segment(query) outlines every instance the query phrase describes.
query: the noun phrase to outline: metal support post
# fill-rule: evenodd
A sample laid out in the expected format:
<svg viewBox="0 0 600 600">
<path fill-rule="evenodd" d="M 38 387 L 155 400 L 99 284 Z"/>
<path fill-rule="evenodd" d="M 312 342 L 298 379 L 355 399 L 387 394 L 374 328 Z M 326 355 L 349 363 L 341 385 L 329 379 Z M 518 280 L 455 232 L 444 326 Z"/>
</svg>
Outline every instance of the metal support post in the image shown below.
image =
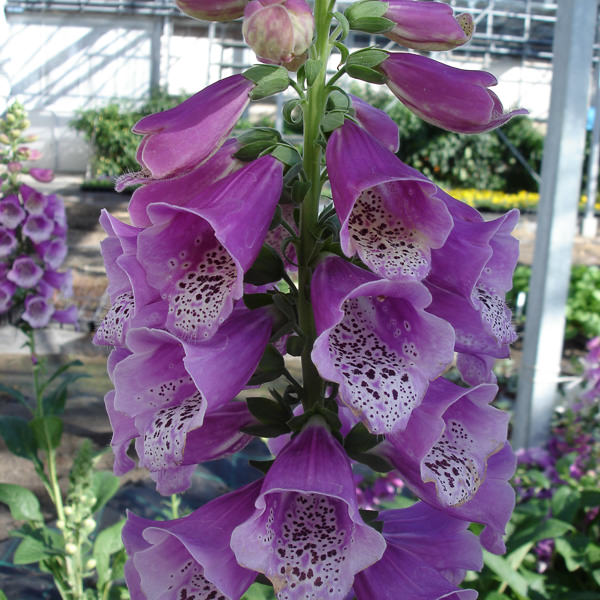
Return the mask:
<svg viewBox="0 0 600 600">
<path fill-rule="evenodd" d="M 523 356 L 520 372 L 513 437 L 516 448 L 540 444 L 547 436 L 554 406 L 565 328 L 565 310 L 570 274 L 573 239 L 575 235 L 585 140 L 585 123 L 594 37 L 596 28 L 597 0 L 560 0 L 553 42 L 553 74 L 548 132 L 545 140 L 537 231 L 528 305 Z"/>
<path fill-rule="evenodd" d="M 581 232 L 584 237 L 591 238 L 595 237 L 597 230 L 597 221 L 595 217 L 595 208 L 598 184 L 600 149 L 600 62 L 596 69 L 594 83 L 595 87 L 594 108 L 594 121 L 592 131 L 588 164 L 587 199 L 585 213 L 582 223 L 582 228 Z"/>
</svg>

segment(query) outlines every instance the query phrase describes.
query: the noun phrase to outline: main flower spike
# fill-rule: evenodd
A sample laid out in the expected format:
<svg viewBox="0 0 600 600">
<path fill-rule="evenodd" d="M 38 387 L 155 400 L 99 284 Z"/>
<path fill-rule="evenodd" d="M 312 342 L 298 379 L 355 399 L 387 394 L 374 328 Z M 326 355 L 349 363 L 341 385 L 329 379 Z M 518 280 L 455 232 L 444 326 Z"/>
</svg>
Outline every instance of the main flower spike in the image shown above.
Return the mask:
<svg viewBox="0 0 600 600">
<path fill-rule="evenodd" d="M 273 584 L 278 600 L 343 600 L 351 589 L 354 575 L 380 559 L 385 549 L 384 539 L 377 531 L 364 523 L 359 513 L 351 467 L 342 447 L 332 436 L 323 422 L 316 418 L 280 452 L 267 474 L 255 503 L 256 509 L 251 517 L 234 530 L 231 539 L 231 547 L 240 565 L 265 574 Z"/>
<path fill-rule="evenodd" d="M 348 120 L 342 126 L 334 131 L 327 144 L 326 157 L 334 204 L 341 223 L 340 240 L 344 254 L 351 257 L 357 254 L 365 264 L 377 274 L 388 279 L 423 279 L 429 271 L 431 249 L 442 247 L 452 227 L 452 219 L 444 203 L 435 197 L 437 187 L 420 173 L 404 164 L 391 152 L 382 146 L 362 128 Z"/>
<path fill-rule="evenodd" d="M 114 399 L 109 398 L 112 422 L 118 442 L 113 441 L 119 455 L 122 442 L 137 437 L 136 448 L 142 466 L 147 467 L 157 482 L 158 491 L 164 494 L 180 492 L 187 487 L 197 459 L 206 460 L 213 459 L 237 450 L 251 439 L 238 431 L 251 422 L 246 405 L 240 403 L 240 409 L 226 406 L 249 380 L 263 353 L 271 332 L 272 319 L 265 310 L 250 311 L 240 307 L 210 341 L 199 344 L 185 344 L 166 331 L 144 328 L 131 329 L 127 336 L 127 347 L 130 353 L 119 361 L 112 374 L 115 387 Z M 203 432 L 205 420 L 211 413 L 215 417 L 208 422 L 211 431 L 207 434 L 212 443 L 208 444 Z M 219 369 L 228 369 L 228 377 L 223 381 Z M 124 419 L 119 422 L 119 412 Z"/>
<path fill-rule="evenodd" d="M 132 600 L 184 599 L 189 600 L 238 600 L 255 579 L 256 573 L 238 565 L 229 544 L 231 533 L 235 527 L 252 516 L 255 501 L 263 481 L 259 480 L 240 489 L 215 499 L 185 517 L 170 521 L 149 521 L 129 512 L 122 534 L 123 540 L 129 559 L 125 565 L 125 575 Z"/>
<path fill-rule="evenodd" d="M 413 600 L 475 600 L 478 594 L 473 590 L 461 589 L 457 587 L 464 578 L 466 570 L 480 570 L 483 565 L 481 546 L 477 537 L 467 530 L 468 522 L 453 518 L 441 511 L 436 510 L 421 501 L 407 508 L 380 512 L 377 519 L 383 523 L 382 533 L 388 546 L 381 560 L 356 576 L 354 590 L 357 600 L 396 600 L 404 597 Z"/>
<path fill-rule="evenodd" d="M 142 183 L 148 179 L 163 179 L 182 174 L 192 169 L 215 153 L 230 133 L 249 102 L 251 92 L 256 84 L 242 75 L 233 75 L 209 86 L 172 109 L 150 115 L 137 122 L 131 131 L 144 136 L 138 148 L 136 157 L 142 168 L 141 174 L 126 175 L 117 182 L 117 191 L 134 183 Z"/>
<path fill-rule="evenodd" d="M 520 109 L 505 113 L 497 95 L 488 88 L 497 84 L 496 78 L 490 73 L 483 71 L 471 71 L 455 68 L 418 54 L 400 53 L 389 53 L 388 57 L 378 66 L 388 78 L 387 85 L 403 104 L 424 120 L 443 129 L 460 133 L 479 133 L 491 130 L 504 124 L 515 115 L 527 114 L 528 110 Z"/>
<path fill-rule="evenodd" d="M 394 22 L 394 28 L 384 33 L 386 37 L 408 48 L 427 51 L 449 50 L 466 43 L 470 41 L 474 28 L 473 20 L 470 14 L 464 14 L 454 17 L 452 9 L 449 5 L 439 2 L 424 2 L 420 0 L 387 0 L 388 8 L 383 16 Z"/>
<path fill-rule="evenodd" d="M 145 270 L 148 283 L 158 290 L 169 306 L 166 328 L 183 340 L 198 341 L 209 339 L 231 313 L 235 301 L 243 296 L 243 276 L 257 257 L 271 221 L 282 190 L 282 164 L 271 156 L 264 156 L 205 189 L 193 200 L 181 207 L 163 202 L 148 206 L 148 215 L 153 224 L 139 234 L 137 257 Z"/>
<path fill-rule="evenodd" d="M 318 336 L 313 347 L 312 358 L 322 377 L 340 385 L 340 397 L 361 419 L 372 433 L 383 434 L 405 429 L 413 410 L 421 403 L 430 381 L 437 378 L 453 360 L 454 332 L 448 323 L 429 314 L 424 310 L 431 298 L 425 287 L 417 282 L 393 282 L 380 279 L 376 276 L 339 258 L 326 258 L 316 269 L 312 285 L 312 299 Z"/>
<path fill-rule="evenodd" d="M 304 0 L 251 0 L 244 10 L 243 35 L 247 43 L 254 51 L 261 62 L 269 64 L 276 64 L 284 66 L 289 70 L 294 71 L 306 60 L 306 52 L 312 41 L 314 26 L 314 20 L 311 8 Z"/>
</svg>

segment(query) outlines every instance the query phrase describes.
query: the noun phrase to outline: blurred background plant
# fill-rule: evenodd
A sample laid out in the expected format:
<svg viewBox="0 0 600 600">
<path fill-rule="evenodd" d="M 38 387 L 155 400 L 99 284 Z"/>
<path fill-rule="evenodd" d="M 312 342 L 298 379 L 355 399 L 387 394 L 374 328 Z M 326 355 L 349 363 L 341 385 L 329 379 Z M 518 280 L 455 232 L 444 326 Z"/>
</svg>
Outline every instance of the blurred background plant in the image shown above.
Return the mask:
<svg viewBox="0 0 600 600">
<path fill-rule="evenodd" d="M 125 556 L 120 537 L 121 522 L 99 532 L 95 516 L 118 489 L 120 480 L 111 473 L 94 468 L 102 451 L 96 453 L 88 439 L 84 441 L 73 459 L 66 493 L 60 488 L 57 469 L 57 451 L 61 443 L 64 425 L 62 418 L 70 384 L 87 375 L 71 370 L 82 365 L 79 360 L 69 361 L 50 371 L 46 357 L 39 355 L 36 349 L 36 333 L 52 320 L 77 325 L 77 309 L 73 305 L 57 310 L 54 305 L 60 292 L 67 297 L 71 290 L 71 272 L 58 270 L 67 255 L 66 237 L 67 227 L 64 205 L 56 195 L 45 195 L 21 183 L 21 175 L 26 173 L 41 181 L 51 181 L 52 171 L 27 166 L 23 163 L 40 157 L 39 153 L 23 145 L 34 140 L 22 134 L 29 125 L 22 104 L 13 103 L 0 123 L 0 174 L 3 196 L 0 202 L 0 316 L 24 334 L 31 361 L 33 398 L 13 387 L 0 384 L 0 391 L 22 405 L 21 415 L 0 415 L 0 434 L 9 452 L 31 462 L 54 507 L 54 524 L 46 523 L 39 500 L 32 491 L 19 485 L 0 483 L 0 501 L 8 506 L 14 520 L 23 523 L 10 534 L 19 540 L 12 560 L 15 565 L 38 564 L 41 570 L 51 575 L 63 600 L 104 600 L 126 597 L 123 587 L 114 586 L 115 580 L 122 577 Z"/>
</svg>

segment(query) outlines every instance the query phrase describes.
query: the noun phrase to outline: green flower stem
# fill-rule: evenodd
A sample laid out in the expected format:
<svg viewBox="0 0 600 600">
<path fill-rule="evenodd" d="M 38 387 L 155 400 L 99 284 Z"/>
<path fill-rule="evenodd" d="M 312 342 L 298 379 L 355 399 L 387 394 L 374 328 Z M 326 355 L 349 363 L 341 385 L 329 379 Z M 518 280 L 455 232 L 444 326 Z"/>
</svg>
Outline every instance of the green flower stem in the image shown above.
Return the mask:
<svg viewBox="0 0 600 600">
<path fill-rule="evenodd" d="M 320 64 L 318 74 L 308 91 L 306 99 L 303 103 L 304 113 L 304 134 L 303 165 L 306 176 L 311 185 L 302 203 L 300 230 L 300 242 L 298 252 L 299 269 L 298 274 L 299 285 L 298 308 L 299 323 L 305 338 L 305 343 L 301 358 L 304 389 L 305 393 L 303 402 L 306 410 L 322 401 L 323 383 L 311 359 L 312 346 L 316 337 L 316 332 L 310 296 L 310 285 L 313 268 L 311 261 L 315 248 L 321 186 L 321 147 L 319 143 L 320 125 L 327 98 L 326 79 L 327 62 L 331 51 L 329 36 L 331 17 L 327 0 L 315 0 L 315 8 L 316 40 L 310 56 Z"/>
<path fill-rule="evenodd" d="M 48 474 L 45 484 L 55 508 L 58 521 L 63 523 L 63 539 L 67 542 L 65 534 L 67 526 L 64 504 L 58 480 L 58 476 L 55 451 L 44 415 L 43 404 L 43 391 L 44 387 L 39 378 L 45 369 L 36 357 L 34 331 L 30 329 L 27 333 L 31 358 L 33 366 L 33 381 L 36 406 L 36 415 L 41 421 L 43 425 L 43 432 Z M 63 586 L 58 586 L 62 597 L 66 600 L 80 600 L 84 599 L 83 588 L 83 573 L 81 539 L 78 529 L 75 533 L 76 539 L 71 541 L 75 546 L 75 552 L 64 554 L 66 577 L 69 590 L 64 591 Z"/>
</svg>

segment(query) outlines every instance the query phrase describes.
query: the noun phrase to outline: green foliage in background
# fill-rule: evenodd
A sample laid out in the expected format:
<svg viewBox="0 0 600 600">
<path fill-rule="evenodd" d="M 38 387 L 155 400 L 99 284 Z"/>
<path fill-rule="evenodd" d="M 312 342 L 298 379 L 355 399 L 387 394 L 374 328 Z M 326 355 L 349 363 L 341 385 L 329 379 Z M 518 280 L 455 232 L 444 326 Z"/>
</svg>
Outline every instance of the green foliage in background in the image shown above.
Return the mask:
<svg viewBox="0 0 600 600">
<path fill-rule="evenodd" d="M 122 174 L 139 170 L 139 166 L 135 158 L 140 136 L 132 133 L 131 129 L 135 123 L 146 115 L 165 110 L 174 106 L 186 99 L 187 95 L 170 95 L 162 90 L 152 95 L 150 99 L 140 106 L 135 106 L 130 103 L 112 102 L 104 107 L 79 111 L 77 118 L 70 123 L 73 128 L 83 133 L 85 138 L 94 148 L 90 174 L 92 178 L 115 177 Z"/>
<path fill-rule="evenodd" d="M 515 192 L 523 190 L 537 191 L 537 184 L 495 132 L 478 135 L 470 135 L 451 133 L 424 122 L 387 92 L 379 89 L 365 88 L 356 85 L 351 88 L 352 93 L 365 99 L 371 104 L 387 113 L 397 123 L 400 133 L 400 149 L 398 153 L 400 159 L 419 170 L 444 188 L 472 188 Z M 543 144 L 543 137 L 528 117 L 517 117 L 501 128 L 508 139 L 521 153 L 535 172 L 540 172 Z"/>
<path fill-rule="evenodd" d="M 566 323 L 565 338 L 570 339 L 581 337 L 587 339 L 600 335 L 600 266 L 575 265 L 572 269 L 566 309 Z M 531 270 L 529 266 L 519 265 L 515 271 L 512 290 L 507 294 L 507 303 L 514 310 L 517 296 L 520 291 L 528 293 Z"/>
</svg>

